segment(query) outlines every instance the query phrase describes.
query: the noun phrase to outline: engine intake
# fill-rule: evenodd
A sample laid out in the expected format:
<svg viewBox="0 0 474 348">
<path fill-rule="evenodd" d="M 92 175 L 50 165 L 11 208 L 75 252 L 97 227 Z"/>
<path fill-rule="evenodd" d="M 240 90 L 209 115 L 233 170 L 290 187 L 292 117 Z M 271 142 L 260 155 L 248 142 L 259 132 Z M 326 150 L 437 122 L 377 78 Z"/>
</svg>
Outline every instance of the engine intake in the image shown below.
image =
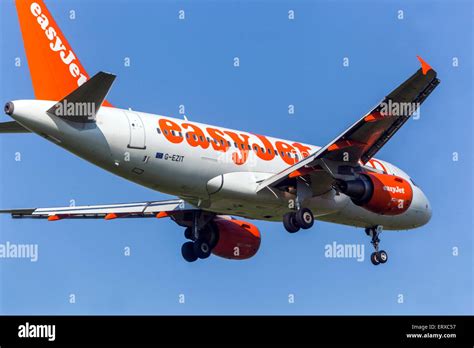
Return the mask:
<svg viewBox="0 0 474 348">
<path fill-rule="evenodd" d="M 407 210 L 412 202 L 413 192 L 411 185 L 407 180 L 397 176 L 386 174 L 370 173 L 366 173 L 354 180 L 337 182 L 341 192 L 349 196 L 354 204 L 361 206 L 370 211 L 378 214 L 387 215 L 397 215 L 401 214 Z"/>
</svg>

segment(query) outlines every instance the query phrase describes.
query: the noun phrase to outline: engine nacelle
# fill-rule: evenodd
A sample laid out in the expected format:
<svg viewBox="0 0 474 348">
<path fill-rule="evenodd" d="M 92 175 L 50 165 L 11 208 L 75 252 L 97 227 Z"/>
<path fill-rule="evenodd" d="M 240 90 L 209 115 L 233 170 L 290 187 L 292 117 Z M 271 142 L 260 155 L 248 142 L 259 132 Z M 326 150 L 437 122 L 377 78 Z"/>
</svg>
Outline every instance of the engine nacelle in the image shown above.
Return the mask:
<svg viewBox="0 0 474 348">
<path fill-rule="evenodd" d="M 256 254 L 260 246 L 261 240 L 260 233 L 257 227 L 246 221 L 216 217 L 214 222 L 219 232 L 219 239 L 217 244 L 212 251 L 212 253 L 223 258 L 240 260 L 250 258 Z"/>
<path fill-rule="evenodd" d="M 361 206 L 372 212 L 383 215 L 397 215 L 401 214 L 407 210 L 412 202 L 413 192 L 411 185 L 408 181 L 400 177 L 388 174 L 368 173 L 364 173 L 357 180 L 343 181 L 339 182 L 339 186 L 342 192 L 350 197 L 354 204 Z"/>
</svg>

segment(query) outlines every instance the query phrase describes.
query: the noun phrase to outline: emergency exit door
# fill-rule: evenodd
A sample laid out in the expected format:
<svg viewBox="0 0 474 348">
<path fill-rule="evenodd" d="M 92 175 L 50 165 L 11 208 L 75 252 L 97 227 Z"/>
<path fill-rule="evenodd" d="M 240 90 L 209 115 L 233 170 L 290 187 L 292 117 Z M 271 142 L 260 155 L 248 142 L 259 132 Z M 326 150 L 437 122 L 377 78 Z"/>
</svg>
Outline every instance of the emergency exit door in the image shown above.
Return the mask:
<svg viewBox="0 0 474 348">
<path fill-rule="evenodd" d="M 138 114 L 133 112 L 127 111 L 125 113 L 127 117 L 129 124 L 130 131 L 130 135 L 128 147 L 138 149 L 146 149 L 146 142 L 145 131 L 143 123 L 141 118 Z"/>
</svg>

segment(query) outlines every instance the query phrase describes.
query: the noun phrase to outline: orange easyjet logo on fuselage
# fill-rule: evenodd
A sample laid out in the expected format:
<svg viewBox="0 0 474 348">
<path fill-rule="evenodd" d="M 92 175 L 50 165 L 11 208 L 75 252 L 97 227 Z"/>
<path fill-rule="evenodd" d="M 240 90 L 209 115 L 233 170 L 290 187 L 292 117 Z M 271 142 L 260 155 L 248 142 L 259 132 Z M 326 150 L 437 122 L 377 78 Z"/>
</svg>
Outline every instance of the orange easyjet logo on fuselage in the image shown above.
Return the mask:
<svg viewBox="0 0 474 348">
<path fill-rule="evenodd" d="M 296 142 L 290 144 L 283 141 L 276 141 L 274 146 L 267 137 L 260 135 L 254 135 L 258 138 L 259 142 L 252 141 L 250 135 L 243 133 L 238 133 L 227 130 L 222 130 L 212 127 L 205 127 L 207 134 L 198 126 L 194 124 L 186 122 L 179 124 L 169 119 L 161 118 L 158 122 L 160 131 L 169 142 L 176 144 L 186 141 L 189 146 L 206 149 L 211 146 L 215 151 L 226 152 L 230 150 L 232 146 L 238 151 L 232 154 L 232 161 L 239 166 L 247 162 L 250 151 L 254 152 L 256 156 L 263 160 L 268 161 L 273 160 L 276 156 L 280 156 L 285 163 L 292 165 L 298 162 L 297 150 L 303 158 L 309 156 L 310 147 L 304 145 Z"/>
<path fill-rule="evenodd" d="M 50 21 L 48 17 L 44 13 L 43 15 L 41 7 L 38 3 L 33 2 L 30 7 L 31 12 L 37 19 L 37 21 L 41 28 L 44 32 L 46 36 L 51 42 L 49 45 L 51 51 L 58 53 L 63 63 L 69 67 L 69 72 L 73 78 L 77 79 L 77 85 L 79 86 L 83 84 L 87 80 L 87 76 L 83 73 L 81 71 L 78 65 L 74 62 L 76 58 L 72 50 L 68 50 L 58 35 L 58 30 L 50 25 Z"/>
</svg>

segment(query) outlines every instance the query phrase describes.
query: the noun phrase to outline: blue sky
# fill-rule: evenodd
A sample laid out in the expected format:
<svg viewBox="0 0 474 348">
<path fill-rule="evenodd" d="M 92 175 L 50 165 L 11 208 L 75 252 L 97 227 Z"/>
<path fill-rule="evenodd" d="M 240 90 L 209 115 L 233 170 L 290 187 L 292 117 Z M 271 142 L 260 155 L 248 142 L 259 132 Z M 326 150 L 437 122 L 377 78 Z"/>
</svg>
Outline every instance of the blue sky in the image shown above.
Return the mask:
<svg viewBox="0 0 474 348">
<path fill-rule="evenodd" d="M 21 259 L 0 259 L 0 314 L 473 314 L 473 290 L 472 79 L 472 3 L 468 1 L 226 1 L 49 1 L 45 2 L 91 76 L 101 69 L 119 75 L 108 98 L 115 106 L 179 117 L 178 106 L 184 104 L 189 119 L 323 146 L 371 108 L 419 67 L 415 56 L 419 54 L 437 70 L 441 83 L 422 107 L 420 120 L 411 120 L 376 156 L 393 163 L 409 173 L 432 201 L 433 217 L 429 224 L 414 231 L 382 233 L 382 247 L 389 252 L 389 263 L 374 268 L 368 259 L 372 250 L 363 230 L 318 221 L 312 229 L 291 235 L 278 223 L 256 222 L 263 235 L 261 249 L 254 258 L 242 262 L 213 258 L 190 264 L 183 261 L 179 250 L 184 240 L 182 228 L 167 220 L 64 221 L 12 220 L 7 216 L 0 216 L 0 242 L 39 244 L 38 262 Z M 77 205 L 165 199 L 169 197 L 118 178 L 68 153 L 36 135 L 1 135 L 0 208 L 68 205 L 73 198 Z M 0 101 L 34 98 L 13 0 L 0 2 Z M 365 244 L 365 260 L 324 258 L 324 246 L 333 242 Z M 186 20 L 178 20 L 178 10 L 185 10 Z M 233 57 L 240 57 L 240 68 L 233 67 Z M 295 10 L 295 20 L 288 20 L 288 10 Z M 295 105 L 295 115 L 288 115 L 289 104 Z M 125 246 L 131 248 L 131 256 L 123 256 Z M 76 11 L 76 20 L 69 19 L 69 10 Z M 15 57 L 21 58 L 22 67 L 15 67 Z M 130 58 L 131 67 L 124 67 L 125 56 Z M 349 67 L 343 67 L 343 57 L 349 57 Z M 76 303 L 69 303 L 69 294 L 75 294 Z M 288 295 L 293 294 L 296 302 L 289 304 Z M 178 302 L 181 293 L 186 297 L 183 305 Z M 21 153 L 21 161 L 15 161 L 15 153 Z M 453 67 L 453 57 L 458 58 L 458 67 Z M 453 161 L 453 152 L 458 152 L 459 160 Z M 397 19 L 402 9 L 404 19 Z"/>
</svg>

